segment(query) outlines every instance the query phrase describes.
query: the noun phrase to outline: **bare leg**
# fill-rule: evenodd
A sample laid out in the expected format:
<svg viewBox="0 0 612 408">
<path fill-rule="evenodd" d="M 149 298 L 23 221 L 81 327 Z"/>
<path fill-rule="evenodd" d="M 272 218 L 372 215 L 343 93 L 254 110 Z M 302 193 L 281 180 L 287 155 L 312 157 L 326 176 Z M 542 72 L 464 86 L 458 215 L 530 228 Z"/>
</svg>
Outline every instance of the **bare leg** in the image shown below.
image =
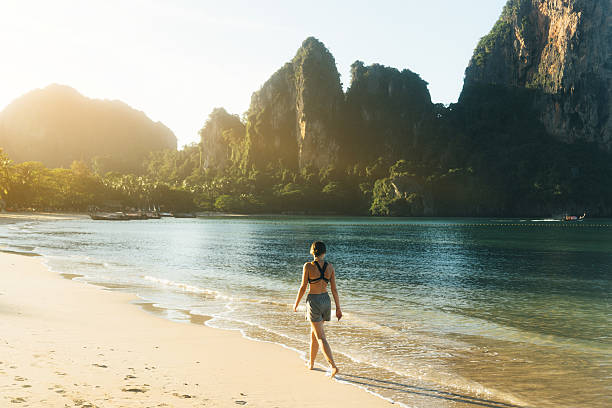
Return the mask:
<svg viewBox="0 0 612 408">
<path fill-rule="evenodd" d="M 311 371 L 314 367 L 315 360 L 319 349 L 319 345 L 317 339 L 316 334 L 313 328 L 311 328 L 310 347 L 310 357 L 309 368 Z"/>
<path fill-rule="evenodd" d="M 319 322 L 311 322 L 312 327 L 317 339 L 321 344 L 323 353 L 327 361 L 332 368 L 332 372 L 331 376 L 332 378 L 338 373 L 338 369 L 335 364 L 330 346 L 327 341 L 323 327 L 323 321 Z"/>
</svg>

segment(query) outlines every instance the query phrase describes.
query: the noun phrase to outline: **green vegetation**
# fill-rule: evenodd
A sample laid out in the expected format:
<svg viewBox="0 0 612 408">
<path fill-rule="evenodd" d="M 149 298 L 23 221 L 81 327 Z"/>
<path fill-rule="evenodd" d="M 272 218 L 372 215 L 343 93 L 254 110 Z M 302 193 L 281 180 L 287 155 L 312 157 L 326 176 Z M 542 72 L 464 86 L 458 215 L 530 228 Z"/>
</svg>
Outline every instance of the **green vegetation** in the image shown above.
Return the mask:
<svg viewBox="0 0 612 408">
<path fill-rule="evenodd" d="M 449 119 L 455 128 L 461 130 L 460 145 L 466 152 L 455 157 L 473 171 L 466 181 L 469 193 L 473 198 L 469 207 L 476 205 L 488 213 L 496 214 L 537 215 L 548 215 L 566 211 L 580 212 L 586 210 L 594 215 L 610 215 L 612 211 L 612 193 L 606 186 L 612 175 L 612 155 L 593 144 L 582 141 L 570 144 L 560 142 L 548 134 L 532 109 L 542 91 L 491 85 L 475 85 L 466 88 L 459 103 L 451 108 Z"/>
<path fill-rule="evenodd" d="M 344 130 L 340 133 L 344 134 L 343 143 L 348 149 L 347 156 L 343 161 L 349 165 L 356 161 L 367 164 L 378 157 L 383 157 L 391 163 L 401 159 L 422 161 L 430 146 L 434 143 L 438 133 L 435 129 L 434 110 L 426 82 L 420 78 L 418 74 L 406 69 L 401 71 L 378 64 L 366 66 L 360 61 L 356 61 L 351 67 L 352 78 L 351 85 L 346 94 Z"/>
<path fill-rule="evenodd" d="M 82 161 L 76 161 L 68 168 L 47 168 L 40 162 L 13 163 L 0 148 L 0 199 L 4 200 L 8 210 L 71 211 L 87 211 L 90 206 L 114 206 L 118 203 L 125 208 L 150 208 L 154 206 L 181 211 L 191 210 L 195 207 L 192 194 L 181 186 L 171 183 L 158 183 L 146 177 L 129 174 L 108 173 L 103 176 L 95 173 Z"/>
<path fill-rule="evenodd" d="M 521 34 L 526 31 L 528 25 L 526 15 L 531 7 L 531 0 L 509 0 L 503 9 L 501 15 L 490 32 L 481 38 L 475 49 L 472 59 L 477 66 L 484 66 L 489 55 L 496 49 L 506 48 L 512 44 L 513 34 L 513 27 L 515 23 L 520 28 Z"/>
<path fill-rule="evenodd" d="M 495 48 L 495 46 L 501 43 L 505 43 L 511 38 L 512 32 L 512 24 L 506 20 L 500 19 L 496 23 L 490 33 L 482 37 L 476 47 L 472 58 L 477 66 L 482 66 L 486 63 L 486 58 L 492 53 Z"/>
</svg>

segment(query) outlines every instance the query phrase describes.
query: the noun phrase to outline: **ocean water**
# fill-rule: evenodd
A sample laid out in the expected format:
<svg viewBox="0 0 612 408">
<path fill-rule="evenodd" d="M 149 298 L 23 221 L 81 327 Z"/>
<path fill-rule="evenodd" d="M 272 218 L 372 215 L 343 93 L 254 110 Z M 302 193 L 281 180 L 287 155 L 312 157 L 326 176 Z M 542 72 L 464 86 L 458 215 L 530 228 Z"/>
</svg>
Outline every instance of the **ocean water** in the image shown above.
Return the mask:
<svg viewBox="0 0 612 408">
<path fill-rule="evenodd" d="M 153 302 L 163 317 L 188 322 L 191 314 L 211 317 L 205 324 L 218 328 L 239 330 L 251 339 L 275 342 L 298 351 L 296 358 L 306 358 L 310 326 L 304 319 L 304 302 L 297 314 L 290 309 L 301 279 L 301 265 L 310 259 L 308 252 L 312 240 L 323 240 L 328 246 L 327 260 L 334 263 L 344 318 L 326 324 L 326 332 L 342 374 L 338 378 L 406 406 L 429 407 L 612 407 L 612 220 L 590 220 L 574 224 L 540 220 L 415 219 L 312 217 L 213 217 L 209 218 L 111 222 L 84 219 L 26 222 L 0 226 L 0 246 L 16 251 L 41 253 L 50 267 L 56 271 L 84 275 L 80 279 L 112 289 L 135 293 L 145 302 Z M 319 355 L 320 368 L 327 366 Z"/>
</svg>

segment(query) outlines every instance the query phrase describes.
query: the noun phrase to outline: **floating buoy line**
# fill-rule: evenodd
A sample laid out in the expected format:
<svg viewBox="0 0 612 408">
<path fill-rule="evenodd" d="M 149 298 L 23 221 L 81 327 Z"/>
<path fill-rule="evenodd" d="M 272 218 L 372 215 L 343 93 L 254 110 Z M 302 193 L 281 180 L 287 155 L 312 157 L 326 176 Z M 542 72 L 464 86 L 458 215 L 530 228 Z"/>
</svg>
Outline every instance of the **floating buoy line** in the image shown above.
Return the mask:
<svg viewBox="0 0 612 408">
<path fill-rule="evenodd" d="M 363 223 L 333 223 L 311 222 L 306 221 L 298 223 L 310 226 L 318 226 L 359 227 L 367 226 L 384 227 L 531 227 L 554 228 L 611 228 L 612 224 L 565 222 L 531 222 L 509 223 L 497 223 L 493 222 L 485 223 L 415 223 L 408 222 L 404 223 L 365 222 Z M 260 220 L 250 219 L 251 222 L 260 223 L 284 225 L 289 225 L 289 223 L 269 220 Z"/>
</svg>

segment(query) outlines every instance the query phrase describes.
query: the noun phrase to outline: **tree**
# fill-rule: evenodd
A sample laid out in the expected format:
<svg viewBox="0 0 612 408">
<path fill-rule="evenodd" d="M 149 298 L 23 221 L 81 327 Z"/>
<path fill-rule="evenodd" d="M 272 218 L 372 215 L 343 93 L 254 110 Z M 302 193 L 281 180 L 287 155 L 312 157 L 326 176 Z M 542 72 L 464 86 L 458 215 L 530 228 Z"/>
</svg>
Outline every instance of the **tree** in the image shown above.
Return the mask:
<svg viewBox="0 0 612 408">
<path fill-rule="evenodd" d="M 12 162 L 4 152 L 2 148 L 0 148 L 0 199 L 4 198 L 8 195 L 8 191 L 10 179 L 10 173 Z"/>
</svg>

